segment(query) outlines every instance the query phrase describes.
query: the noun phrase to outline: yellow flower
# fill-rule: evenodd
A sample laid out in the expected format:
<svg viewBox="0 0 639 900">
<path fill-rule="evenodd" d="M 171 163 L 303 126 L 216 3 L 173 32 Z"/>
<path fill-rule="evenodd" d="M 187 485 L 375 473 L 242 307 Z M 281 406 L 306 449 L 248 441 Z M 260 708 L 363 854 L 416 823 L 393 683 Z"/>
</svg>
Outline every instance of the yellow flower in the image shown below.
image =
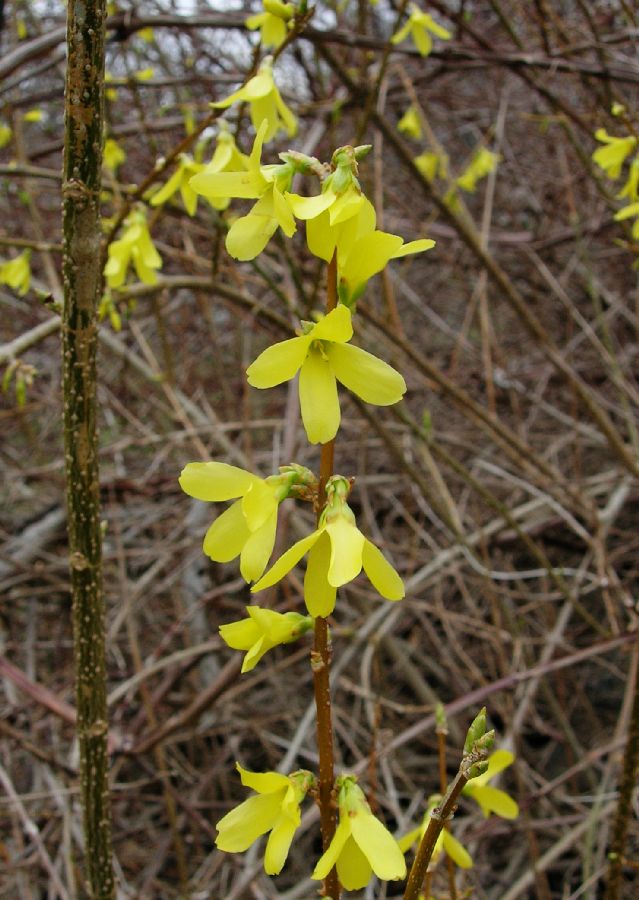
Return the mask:
<svg viewBox="0 0 639 900">
<path fill-rule="evenodd" d="M 251 120 L 257 132 L 263 121 L 268 122 L 263 140 L 269 142 L 280 129 L 285 129 L 289 136 L 294 136 L 297 130 L 297 120 L 289 108 L 285 104 L 273 79 L 271 58 L 267 57 L 260 67 L 258 74 L 253 77 L 241 88 L 223 100 L 210 104 L 215 108 L 229 108 L 234 102 L 249 102 Z"/>
<path fill-rule="evenodd" d="M 433 864 L 444 851 L 460 868 L 467 869 L 473 866 L 472 858 L 468 852 L 458 840 L 447 829 L 442 829 L 435 844 L 431 860 Z M 432 810 L 437 801 L 430 804 L 420 826 L 414 829 L 400 839 L 398 843 L 401 850 L 405 853 L 409 850 L 411 846 L 421 840 L 425 832 L 432 814 Z"/>
<path fill-rule="evenodd" d="M 515 819 L 519 814 L 519 808 L 515 800 L 505 792 L 492 786 L 487 783 L 497 774 L 512 764 L 515 756 L 509 751 L 502 749 L 494 752 L 488 759 L 488 765 L 485 772 L 469 781 L 463 789 L 463 794 L 469 796 L 478 803 L 487 818 L 491 812 L 507 819 Z"/>
<path fill-rule="evenodd" d="M 22 296 L 26 294 L 29 289 L 31 277 L 30 264 L 31 250 L 27 249 L 13 259 L 0 264 L 0 283 L 5 284 L 15 290 Z"/>
<path fill-rule="evenodd" d="M 111 138 L 107 138 L 104 145 L 103 158 L 104 166 L 115 174 L 118 168 L 126 159 L 126 153 L 115 140 Z"/>
<path fill-rule="evenodd" d="M 1 122 L 0 123 L 0 149 L 4 148 L 10 141 L 12 136 L 12 129 L 7 125 Z"/>
<path fill-rule="evenodd" d="M 328 262 L 332 259 L 333 253 L 337 250 L 338 258 L 345 255 L 359 237 L 374 231 L 376 223 L 376 214 L 373 206 L 366 197 L 362 194 L 361 202 L 351 217 L 332 224 L 330 218 L 330 209 L 307 221 L 306 230 L 307 243 L 310 251 L 316 256 Z"/>
<path fill-rule="evenodd" d="M 111 243 L 108 250 L 108 259 L 104 272 L 109 287 L 116 288 L 124 284 L 129 266 L 132 262 L 139 279 L 146 284 L 154 284 L 158 281 L 155 270 L 161 268 L 162 260 L 153 244 L 148 229 L 145 213 L 141 208 L 132 212 L 124 221 L 125 230 L 121 238 Z"/>
<path fill-rule="evenodd" d="M 287 193 L 286 198 L 295 216 L 300 219 L 305 220 L 316 219 L 326 212 L 330 226 L 334 226 L 344 223 L 357 214 L 365 199 L 361 193 L 359 187 L 352 183 L 341 193 L 336 193 L 327 180 L 325 189 L 321 194 L 308 197 Z"/>
<path fill-rule="evenodd" d="M 42 120 L 44 116 L 43 110 L 35 108 L 30 110 L 23 114 L 23 120 L 26 122 L 33 123 L 38 122 Z"/>
<path fill-rule="evenodd" d="M 426 151 L 413 159 L 414 163 L 428 182 L 432 182 L 437 176 L 446 177 L 447 168 L 445 158 L 434 152 Z"/>
<path fill-rule="evenodd" d="M 341 417 L 337 388 L 338 381 L 366 402 L 382 406 L 394 404 L 400 400 L 407 388 L 403 377 L 390 366 L 371 354 L 348 343 L 353 335 L 351 313 L 347 307 L 339 305 L 316 324 L 303 323 L 303 333 L 298 337 L 274 344 L 261 353 L 247 369 L 248 382 L 251 386 L 264 389 L 275 386 L 291 379 L 300 371 L 299 390 L 302 419 L 310 443 L 326 443 L 334 437 L 339 427 Z"/>
<path fill-rule="evenodd" d="M 609 178 L 616 179 L 620 175 L 622 167 L 627 157 L 637 146 L 637 138 L 633 136 L 623 137 L 610 136 L 605 129 L 601 128 L 595 132 L 595 138 L 605 145 L 598 148 L 592 155 L 593 161 L 606 172 Z"/>
<path fill-rule="evenodd" d="M 324 880 L 336 865 L 339 881 L 347 891 L 365 888 L 374 872 L 382 881 L 399 880 L 406 876 L 405 861 L 396 841 L 380 820 L 373 815 L 362 791 L 357 784 L 355 776 L 343 776 L 337 779 L 339 816 L 339 823 L 330 845 L 317 864 L 311 876 L 315 880 Z"/>
<path fill-rule="evenodd" d="M 277 645 L 291 643 L 313 627 L 312 619 L 295 612 L 280 613 L 257 606 L 246 606 L 249 618 L 219 626 L 220 635 L 230 648 L 247 651 L 242 664 L 242 673 L 251 671 L 268 651 Z"/>
<path fill-rule="evenodd" d="M 263 867 L 268 875 L 278 875 L 285 863 L 294 834 L 301 821 L 300 805 L 306 794 L 314 784 L 314 776 L 304 769 L 287 776 L 274 772 L 256 773 L 245 770 L 237 763 L 243 786 L 252 788 L 256 793 L 222 818 L 216 825 L 218 832 L 216 844 L 219 849 L 226 852 L 243 852 L 263 834 L 271 832 L 267 843 Z"/>
<path fill-rule="evenodd" d="M 287 497 L 296 484 L 308 484 L 314 480 L 312 474 L 301 466 L 282 467 L 281 474 L 263 479 L 243 469 L 223 463 L 213 462 L 199 463 L 188 463 L 179 477 L 180 488 L 190 496 L 203 501 L 223 501 L 240 498 L 215 520 L 206 533 L 203 545 L 204 553 L 216 562 L 226 563 L 240 556 L 240 572 L 247 582 L 257 580 L 265 569 L 273 549 L 276 533 L 279 504 Z"/>
<path fill-rule="evenodd" d="M 149 202 L 154 207 L 165 204 L 179 189 L 186 211 L 190 216 L 194 216 L 197 208 L 197 194 L 190 185 L 190 179 L 205 168 L 203 164 L 195 162 L 188 154 L 180 154 L 177 169 L 160 190 L 155 193 Z"/>
<path fill-rule="evenodd" d="M 246 27 L 251 30 L 260 29 L 261 44 L 266 48 L 278 49 L 287 37 L 287 24 L 294 15 L 294 6 L 290 3 L 283 3 L 278 0 L 263 0 L 264 12 L 251 16 L 245 20 Z"/>
<path fill-rule="evenodd" d="M 342 302 L 351 306 L 362 294 L 369 279 L 384 269 L 390 260 L 425 251 L 435 246 L 435 241 L 428 239 L 420 239 L 407 243 L 399 236 L 375 230 L 357 238 L 347 252 L 338 252 L 339 295 Z"/>
<path fill-rule="evenodd" d="M 629 169 L 628 178 L 624 186 L 617 196 L 620 198 L 626 197 L 633 202 L 639 200 L 639 156 L 632 161 Z"/>
<path fill-rule="evenodd" d="M 622 221 L 629 218 L 637 217 L 632 227 L 632 238 L 639 241 L 639 202 L 634 202 L 618 211 L 614 217 L 615 221 Z"/>
<path fill-rule="evenodd" d="M 399 131 L 404 133 L 417 140 L 421 139 L 422 133 L 422 128 L 418 110 L 414 106 L 410 106 L 398 123 L 397 127 Z"/>
<path fill-rule="evenodd" d="M 290 185 L 293 169 L 289 164 L 260 166 L 261 151 L 267 128 L 263 122 L 259 129 L 247 164 L 248 168 L 241 171 L 212 172 L 208 169 L 190 179 L 191 188 L 208 199 L 236 197 L 234 198 L 254 199 L 258 201 L 247 215 L 237 219 L 230 228 L 226 240 L 226 248 L 230 255 L 242 261 L 253 259 L 261 253 L 279 226 L 288 237 L 292 236 L 296 230 L 295 220 L 283 193 Z"/>
<path fill-rule="evenodd" d="M 434 21 L 431 15 L 421 11 L 415 3 L 410 4 L 411 11 L 408 20 L 398 32 L 392 36 L 391 41 L 394 45 L 400 43 L 411 34 L 414 42 L 421 56 L 426 56 L 432 51 L 432 42 L 431 33 L 444 40 L 451 39 L 451 33 Z"/>
<path fill-rule="evenodd" d="M 221 120 L 219 124 L 219 129 L 216 140 L 216 146 L 212 158 L 202 171 L 206 174 L 247 171 L 249 167 L 249 158 L 237 148 L 233 134 L 229 131 L 227 123 Z M 205 198 L 217 211 L 224 211 L 229 205 L 230 197 L 219 197 L 208 194 L 204 194 Z"/>
<path fill-rule="evenodd" d="M 338 475 L 329 480 L 326 488 L 328 501 L 317 529 L 310 535 L 299 541 L 283 554 L 252 588 L 252 592 L 260 591 L 274 584 L 287 574 L 308 551 L 308 560 L 304 583 L 304 598 L 309 613 L 314 617 L 327 617 L 333 612 L 336 599 L 336 589 L 357 577 L 363 568 L 374 587 L 384 598 L 394 601 L 402 599 L 405 593 L 404 585 L 399 575 L 376 546 L 364 536 L 357 527 L 355 517 L 344 499 L 349 489 L 349 483 Z"/>
<path fill-rule="evenodd" d="M 474 192 L 476 188 L 477 182 L 486 176 L 496 168 L 501 159 L 500 155 L 492 152 L 482 146 L 475 154 L 465 171 L 456 179 L 456 183 L 459 187 L 468 192 Z"/>
</svg>

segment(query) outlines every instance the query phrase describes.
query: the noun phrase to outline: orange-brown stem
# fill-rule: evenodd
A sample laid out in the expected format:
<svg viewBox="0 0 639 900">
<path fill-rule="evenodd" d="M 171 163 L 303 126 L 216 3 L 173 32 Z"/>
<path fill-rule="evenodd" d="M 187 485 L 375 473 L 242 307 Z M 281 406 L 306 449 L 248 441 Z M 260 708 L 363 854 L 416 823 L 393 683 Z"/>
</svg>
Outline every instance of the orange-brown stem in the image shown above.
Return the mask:
<svg viewBox="0 0 639 900">
<path fill-rule="evenodd" d="M 314 644 L 311 658 L 313 675 L 319 760 L 319 805 L 323 848 L 326 852 L 336 831 L 337 817 L 333 794 L 334 780 L 334 746 L 331 705 L 330 682 L 330 671 L 331 651 L 327 619 L 319 617 L 315 619 Z M 326 484 L 334 471 L 334 440 L 321 446 L 318 520 L 326 502 Z M 326 313 L 335 308 L 337 300 L 336 258 L 334 254 L 328 268 Z M 334 868 L 325 879 L 322 894 L 334 900 L 339 900 L 341 888 Z"/>
</svg>

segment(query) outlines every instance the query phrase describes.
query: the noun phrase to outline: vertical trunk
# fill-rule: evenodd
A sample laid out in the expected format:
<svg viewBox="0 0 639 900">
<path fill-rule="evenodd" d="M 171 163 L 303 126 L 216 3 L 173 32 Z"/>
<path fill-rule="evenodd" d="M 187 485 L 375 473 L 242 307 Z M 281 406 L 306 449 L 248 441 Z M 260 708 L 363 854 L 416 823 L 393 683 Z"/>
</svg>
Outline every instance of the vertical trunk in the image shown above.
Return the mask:
<svg viewBox="0 0 639 900">
<path fill-rule="evenodd" d="M 104 643 L 104 610 L 101 579 L 101 545 L 96 414 L 96 308 L 101 289 L 100 254 L 100 203 L 103 115 L 105 0 L 70 0 L 68 8 L 67 39 L 68 56 L 65 95 L 65 145 L 63 183 L 64 307 L 62 331 L 64 431 L 70 564 L 72 594 L 78 740 L 80 751 L 80 772 L 85 844 L 87 893 L 96 900 L 110 900 L 115 896 L 111 854 Z"/>
</svg>

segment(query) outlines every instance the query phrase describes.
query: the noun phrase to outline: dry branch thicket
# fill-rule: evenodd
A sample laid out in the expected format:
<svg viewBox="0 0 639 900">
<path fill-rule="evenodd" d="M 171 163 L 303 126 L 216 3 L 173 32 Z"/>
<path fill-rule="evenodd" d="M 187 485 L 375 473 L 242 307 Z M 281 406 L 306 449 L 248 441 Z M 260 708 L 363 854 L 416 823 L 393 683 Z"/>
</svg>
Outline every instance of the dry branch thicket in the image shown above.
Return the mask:
<svg viewBox="0 0 639 900">
<path fill-rule="evenodd" d="M 337 763 L 360 771 L 371 803 L 398 834 L 409 829 L 438 783 L 434 704 L 447 703 L 451 774 L 470 718 L 486 703 L 500 744 L 518 755 L 502 781 L 522 807 L 518 821 L 481 820 L 464 800 L 453 826 L 476 860 L 463 882 L 473 896 L 503 900 L 601 896 L 636 667 L 637 489 L 637 248 L 613 217 L 615 188 L 591 162 L 595 128 L 621 129 L 609 112 L 614 101 L 637 107 L 639 15 L 628 2 L 429 3 L 427 8 L 454 33 L 424 60 L 405 42 L 380 67 L 398 7 L 363 2 L 322 9 L 276 64 L 276 79 L 302 123 L 297 138 L 269 145 L 264 162 L 290 146 L 326 159 L 336 146 L 366 139 L 374 148 L 362 171 L 362 184 L 381 210 L 381 227 L 410 239 L 427 234 L 437 240 L 435 251 L 402 261 L 369 289 L 356 340 L 404 372 L 410 391 L 399 407 L 372 411 L 342 396 L 344 425 L 335 470 L 357 478 L 352 500 L 363 530 L 382 544 L 407 583 L 407 599 L 393 606 L 375 599 L 363 578 L 346 588 L 334 623 Z M 258 854 L 227 855 L 216 852 L 214 822 L 245 794 L 231 771 L 235 760 L 256 770 L 316 765 L 308 646 L 295 645 L 240 679 L 238 658 L 217 637 L 218 625 L 242 617 L 251 595 L 234 568 L 209 563 L 200 542 L 215 510 L 182 494 L 176 478 L 185 462 L 214 457 L 267 474 L 292 460 L 316 469 L 319 455 L 305 445 L 291 388 L 249 392 L 242 372 L 260 350 L 321 307 L 319 267 L 305 251 L 303 230 L 286 246 L 277 238 L 254 264 L 236 264 L 224 251 L 224 219 L 202 204 L 192 220 L 178 201 L 150 213 L 151 232 L 165 262 L 157 287 L 135 285 L 116 295 L 123 330 L 101 324 L 98 395 L 112 761 L 113 839 L 121 897 L 308 898 L 316 895 L 307 873 L 319 850 L 316 814 L 308 812 L 288 865 L 277 880 L 264 876 Z M 33 286 L 24 298 L 0 286 L 0 363 L 19 360 L 38 369 L 22 410 L 10 390 L 1 398 L 0 634 L 0 897 L 82 897 L 80 817 L 75 769 L 71 624 L 65 529 L 59 338 L 64 11 L 60 2 L 34 4 L 6 4 L 0 43 L 0 117 L 14 129 L 14 141 L 0 152 L 0 260 L 32 246 Z M 186 137 L 185 121 L 202 122 L 255 62 L 255 38 L 243 31 L 241 5 L 156 1 L 116 9 L 109 23 L 106 65 L 118 94 L 107 105 L 109 132 L 128 153 L 117 180 L 105 177 L 104 215 L 115 217 L 157 165 Z M 421 182 L 409 159 L 434 146 L 398 134 L 396 124 L 411 103 L 418 104 L 455 177 L 481 144 L 499 153 L 503 161 L 451 217 L 441 201 L 447 185 Z M 300 581 L 292 576 L 269 600 L 279 611 L 300 607 Z M 278 548 L 295 535 L 311 510 L 297 506 L 279 529 Z M 625 857 L 636 860 L 639 844 L 635 805 Z M 239 144 L 248 151 L 252 139 L 246 115 L 238 126 Z M 625 867 L 623 896 L 634 897 L 638 881 Z M 435 897 L 448 896 L 445 866 L 434 881 Z M 399 897 L 392 885 L 361 896 Z M 24 121 L 24 112 L 41 108 L 41 122 Z M 138 32 L 153 25 L 151 43 Z M 18 18 L 28 33 L 18 41 Z"/>
</svg>

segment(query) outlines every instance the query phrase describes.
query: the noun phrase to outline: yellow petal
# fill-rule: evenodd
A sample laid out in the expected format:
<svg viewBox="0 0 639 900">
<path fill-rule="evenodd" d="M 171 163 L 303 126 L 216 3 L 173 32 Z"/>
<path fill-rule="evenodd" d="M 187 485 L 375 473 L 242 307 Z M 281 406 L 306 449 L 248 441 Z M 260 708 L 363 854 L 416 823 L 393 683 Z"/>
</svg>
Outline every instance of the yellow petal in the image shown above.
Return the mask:
<svg viewBox="0 0 639 900">
<path fill-rule="evenodd" d="M 477 802 L 487 818 L 491 812 L 507 819 L 514 819 L 518 817 L 519 813 L 518 803 L 505 792 L 490 785 L 480 785 L 473 790 L 471 795 Z"/>
<path fill-rule="evenodd" d="M 277 525 L 277 507 L 273 514 L 258 528 L 250 534 L 241 551 L 240 562 L 240 572 L 245 581 L 249 583 L 260 578 L 264 571 L 272 554 L 275 541 Z"/>
<path fill-rule="evenodd" d="M 327 262 L 331 261 L 336 245 L 336 230 L 330 227 L 328 212 L 324 212 L 318 216 L 307 221 L 306 228 L 306 235 L 308 247 L 311 253 L 317 257 Z"/>
<path fill-rule="evenodd" d="M 423 56 L 428 56 L 432 49 L 432 40 L 425 28 L 415 25 L 412 29 L 412 36 L 419 53 Z"/>
<path fill-rule="evenodd" d="M 401 851 L 405 853 L 421 838 L 422 830 L 422 826 L 419 826 L 412 830 L 405 835 L 398 841 L 398 845 Z"/>
<path fill-rule="evenodd" d="M 380 231 L 376 231 L 356 241 L 351 251 L 343 264 L 341 274 L 353 291 L 383 269 L 391 258 L 404 243 L 401 237 Z"/>
<path fill-rule="evenodd" d="M 263 351 L 247 369 L 247 377 L 249 385 L 258 388 L 270 388 L 293 378 L 301 366 L 307 354 L 310 341 L 309 337 L 303 336 L 276 343 Z"/>
<path fill-rule="evenodd" d="M 180 168 L 178 168 L 159 191 L 156 192 L 151 199 L 150 204 L 155 207 L 163 204 L 172 197 L 174 193 L 179 189 L 182 176 L 182 172 Z"/>
<path fill-rule="evenodd" d="M 256 213 L 254 209 L 251 213 L 236 220 L 231 227 L 227 235 L 225 244 L 228 252 L 232 257 L 241 261 L 248 261 L 257 257 L 264 249 L 277 228 L 277 222 L 274 218 Z"/>
<path fill-rule="evenodd" d="M 329 210 L 329 219 L 331 226 L 336 226 L 353 218 L 359 211 L 364 199 L 361 193 L 352 187 L 338 197 L 334 204 L 332 204 Z"/>
<path fill-rule="evenodd" d="M 242 783 L 245 787 L 248 787 L 260 794 L 270 793 L 288 790 L 289 784 L 289 780 L 287 776 L 274 772 L 257 773 L 245 769 L 238 763 L 236 763 L 236 768 L 240 775 Z M 280 805 L 284 797 L 283 792 L 280 798 Z"/>
<path fill-rule="evenodd" d="M 318 862 L 311 876 L 312 880 L 323 880 L 335 866 L 351 834 L 351 826 L 350 817 L 345 816 L 341 818 L 332 840 L 328 848 Z"/>
<path fill-rule="evenodd" d="M 282 122 L 287 132 L 289 137 L 293 137 L 297 132 L 297 120 L 295 116 L 283 100 L 278 90 L 276 89 L 275 97 L 278 112 L 281 117 Z"/>
<path fill-rule="evenodd" d="M 327 576 L 330 562 L 331 550 L 330 538 L 325 531 L 309 552 L 307 566 L 304 581 L 304 600 L 309 613 L 313 617 L 328 617 L 334 610 L 336 598 L 336 588 L 329 584 Z"/>
<path fill-rule="evenodd" d="M 382 406 L 390 405 L 399 402 L 406 390 L 406 384 L 402 375 L 389 365 L 368 352 L 349 344 L 332 344 L 326 351 L 332 369 L 338 381 L 366 402 Z"/>
<path fill-rule="evenodd" d="M 328 362 L 317 349 L 311 348 L 301 367 L 299 382 L 299 394 L 302 418 L 308 439 L 311 444 L 326 443 L 335 438 L 340 422 L 340 409 L 335 378 Z"/>
<path fill-rule="evenodd" d="M 208 197 L 255 199 L 262 195 L 266 183 L 255 178 L 254 174 L 248 171 L 238 172 L 209 172 L 204 171 L 190 178 L 189 185 L 198 194 Z"/>
<path fill-rule="evenodd" d="M 237 501 L 215 520 L 208 530 L 205 536 L 203 546 L 204 553 L 216 562 L 229 562 L 239 555 L 250 534 L 246 521 L 242 512 L 241 501 Z"/>
<path fill-rule="evenodd" d="M 436 242 L 430 239 L 419 239 L 403 244 L 396 252 L 392 254 L 391 258 L 396 259 L 410 254 L 427 251 L 428 250 L 435 246 Z"/>
<path fill-rule="evenodd" d="M 270 875 L 276 875 L 280 873 L 286 861 L 294 835 L 299 823 L 282 814 L 271 831 L 266 847 L 264 859 L 264 868 L 266 873 Z"/>
<path fill-rule="evenodd" d="M 297 228 L 292 212 L 285 197 L 277 187 L 273 186 L 272 193 L 273 211 L 278 224 L 282 229 L 286 236 L 290 237 L 296 232 Z"/>
<path fill-rule="evenodd" d="M 323 193 L 315 196 L 305 197 L 295 194 L 286 192 L 285 196 L 294 214 L 298 219 L 307 220 L 315 218 L 327 209 L 335 201 L 335 195 L 328 190 Z"/>
<path fill-rule="evenodd" d="M 244 658 L 241 669 L 241 675 L 253 670 L 261 659 L 272 647 L 265 635 L 262 635 L 249 649 Z"/>
<path fill-rule="evenodd" d="M 261 479 L 256 479 L 244 494 L 242 504 L 243 512 L 250 530 L 254 531 L 261 527 L 268 519 L 277 514 L 278 504 L 275 494 L 275 487 L 270 483 Z"/>
<path fill-rule="evenodd" d="M 224 463 L 214 462 L 197 462 L 187 464 L 179 477 L 179 484 L 183 491 L 194 498 L 205 501 L 223 501 L 239 497 L 246 493 L 254 484 L 260 484 L 262 480 L 246 470 Z"/>
<path fill-rule="evenodd" d="M 226 852 L 243 852 L 261 835 L 270 830 L 278 816 L 281 806 L 281 796 L 277 793 L 251 797 L 232 810 L 217 823 L 216 827 L 219 832 L 216 841 L 216 847 Z"/>
<path fill-rule="evenodd" d="M 405 594 L 405 588 L 402 580 L 394 568 L 386 559 L 378 548 L 370 541 L 365 539 L 362 555 L 363 567 L 369 579 L 377 591 L 386 599 L 393 601 L 401 600 Z"/>
<path fill-rule="evenodd" d="M 346 890 L 351 891 L 362 889 L 369 883 L 372 875 L 372 869 L 371 864 L 354 839 L 351 835 L 337 861 L 337 873 L 340 882 Z"/>
<path fill-rule="evenodd" d="M 513 752 L 500 748 L 492 753 L 488 759 L 488 765 L 485 773 L 472 780 L 470 783 L 473 787 L 480 784 L 485 784 L 494 776 L 504 770 L 512 764 L 515 758 Z"/>
<path fill-rule="evenodd" d="M 219 632 L 222 638 L 231 649 L 246 651 L 259 639 L 261 633 L 257 624 L 250 618 L 232 622 L 219 626 Z"/>
<path fill-rule="evenodd" d="M 406 866 L 404 857 L 396 841 L 391 834 L 379 820 L 372 814 L 353 815 L 351 823 L 353 837 L 371 865 L 374 872 L 382 881 L 395 880 L 404 878 L 406 874 Z"/>
<path fill-rule="evenodd" d="M 447 854 L 460 868 L 467 869 L 473 866 L 472 858 L 468 852 L 458 840 L 447 830 L 442 830 L 443 837 L 442 841 L 444 850 Z"/>
<path fill-rule="evenodd" d="M 326 527 L 331 543 L 331 553 L 328 574 L 328 580 L 331 585 L 338 587 L 351 581 L 359 574 L 362 568 L 362 553 L 365 541 L 364 536 L 354 524 L 340 515 L 328 522 Z"/>
<path fill-rule="evenodd" d="M 253 593 L 271 586 L 277 582 L 289 572 L 302 558 L 311 547 L 315 544 L 322 532 L 318 530 L 312 533 L 295 544 L 281 556 L 266 574 L 251 588 L 251 592 Z"/>
<path fill-rule="evenodd" d="M 349 341 L 353 337 L 352 318 L 350 310 L 344 304 L 339 304 L 338 306 L 321 319 L 313 328 L 309 336 L 313 340 L 328 340 L 333 342 L 342 343 Z"/>
</svg>

